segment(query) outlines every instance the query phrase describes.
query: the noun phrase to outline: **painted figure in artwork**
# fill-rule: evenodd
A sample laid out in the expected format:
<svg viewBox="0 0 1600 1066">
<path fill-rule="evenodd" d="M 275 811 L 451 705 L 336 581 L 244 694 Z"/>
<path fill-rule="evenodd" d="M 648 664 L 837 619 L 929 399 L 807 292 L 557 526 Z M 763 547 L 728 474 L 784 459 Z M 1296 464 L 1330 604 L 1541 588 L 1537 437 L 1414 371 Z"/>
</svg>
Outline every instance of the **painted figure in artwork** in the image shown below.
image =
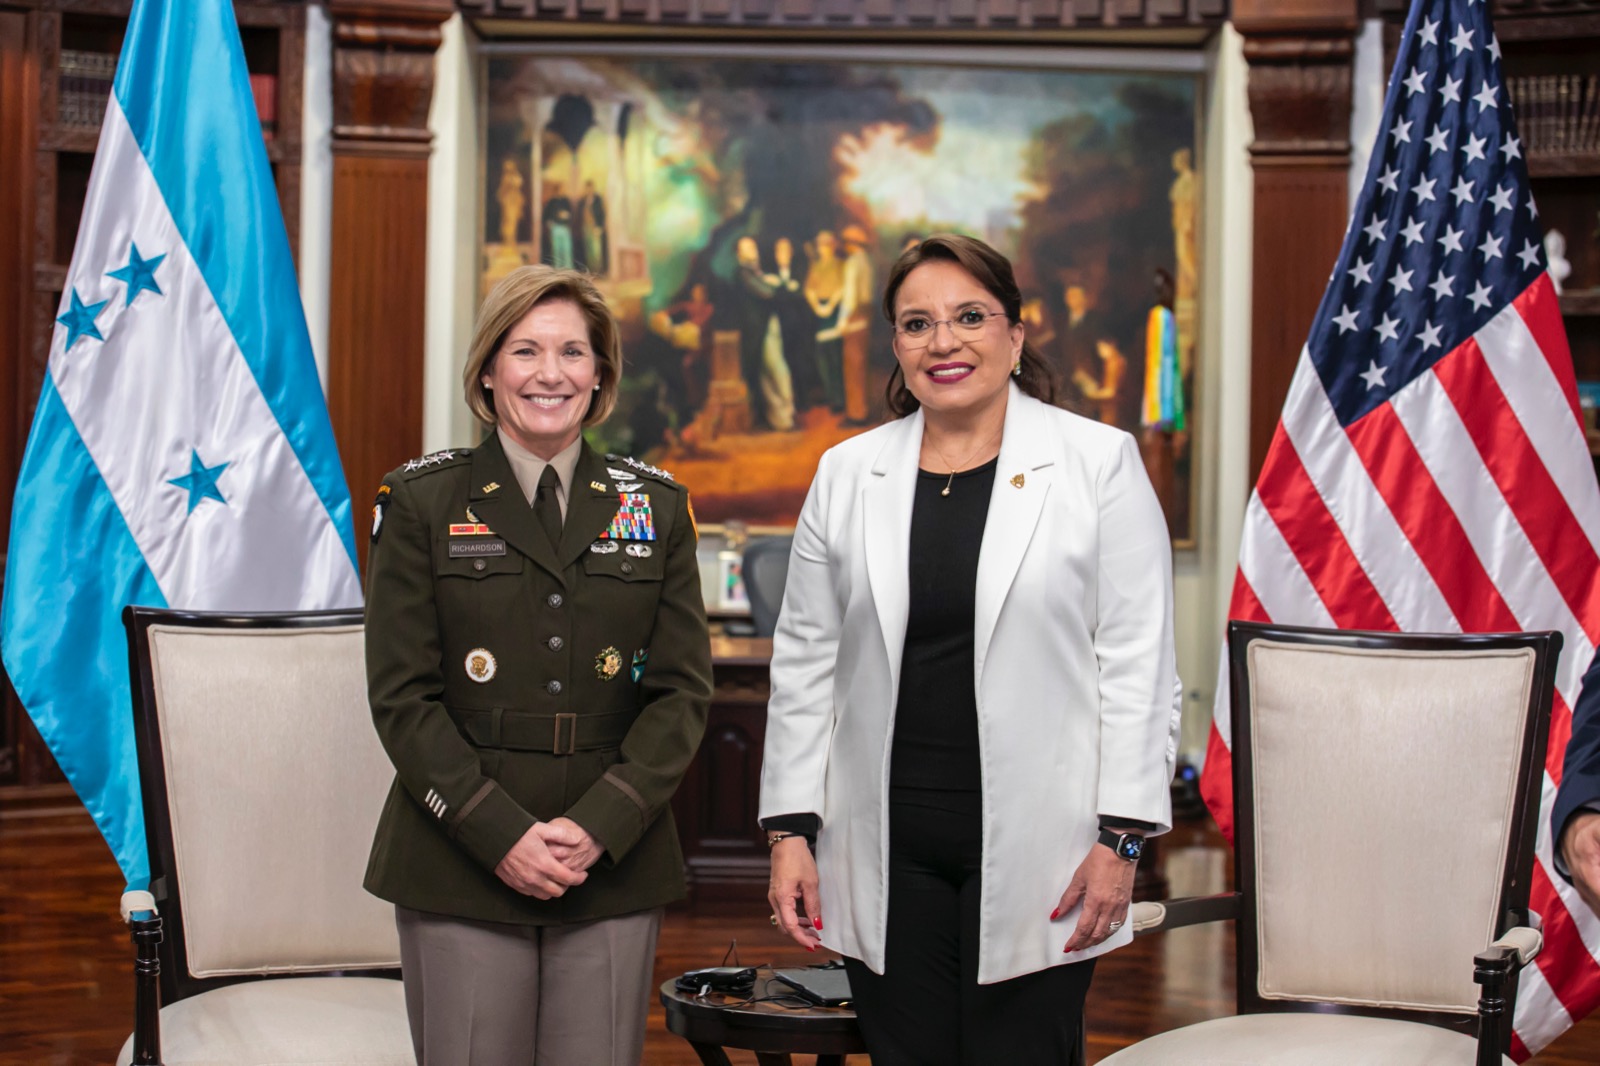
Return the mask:
<svg viewBox="0 0 1600 1066">
<path fill-rule="evenodd" d="M 577 207 L 577 222 L 582 252 L 584 258 L 583 267 L 592 274 L 601 275 L 607 273 L 609 247 L 607 228 L 607 218 L 605 202 L 592 180 L 586 180 Z"/>
<path fill-rule="evenodd" d="M 1126 370 L 1127 361 L 1114 342 L 1103 339 L 1096 342 L 1096 351 L 1102 366 L 1102 376 L 1098 379 L 1081 369 L 1075 372 L 1072 380 L 1086 398 L 1095 403 L 1095 413 L 1098 420 L 1109 425 L 1117 425 L 1119 420 L 1120 391 Z"/>
<path fill-rule="evenodd" d="M 516 246 L 518 230 L 526 203 L 524 192 L 524 179 L 514 158 L 508 157 L 503 160 L 501 176 L 496 196 L 500 209 L 500 242 L 508 248 Z"/>
<path fill-rule="evenodd" d="M 823 230 L 818 233 L 809 249 L 813 260 L 802 292 L 815 319 L 816 330 L 814 335 L 816 369 L 827 405 L 836 414 L 844 411 L 844 397 L 842 373 L 842 333 L 840 315 L 845 290 L 843 261 L 837 257 L 837 239 L 831 231 Z"/>
<path fill-rule="evenodd" d="M 747 235 L 737 240 L 736 251 L 743 304 L 741 311 L 741 362 L 750 396 L 753 425 L 783 431 L 793 428 L 795 408 L 791 375 L 784 357 L 781 324 L 773 301 L 780 284 L 779 276 L 763 272 L 757 240 Z"/>
<path fill-rule="evenodd" d="M 551 196 L 544 204 L 542 216 L 544 261 L 559 268 L 571 268 L 575 265 L 573 233 L 573 205 L 571 199 L 564 194 L 562 182 L 551 182 Z"/>
<path fill-rule="evenodd" d="M 869 331 L 876 298 L 873 266 L 867 252 L 868 237 L 865 230 L 856 223 L 842 229 L 841 235 L 846 253 L 843 278 L 843 303 L 840 315 L 843 341 L 842 366 L 844 409 L 847 425 L 861 426 L 868 425 L 867 388 Z"/>
</svg>

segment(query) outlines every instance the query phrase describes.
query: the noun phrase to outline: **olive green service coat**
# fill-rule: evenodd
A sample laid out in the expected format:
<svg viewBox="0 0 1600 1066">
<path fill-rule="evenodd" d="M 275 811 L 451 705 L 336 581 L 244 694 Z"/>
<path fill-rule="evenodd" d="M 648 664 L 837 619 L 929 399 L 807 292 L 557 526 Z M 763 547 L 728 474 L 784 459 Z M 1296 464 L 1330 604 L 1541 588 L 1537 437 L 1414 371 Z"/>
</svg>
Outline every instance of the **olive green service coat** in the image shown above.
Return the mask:
<svg viewBox="0 0 1600 1066">
<path fill-rule="evenodd" d="M 535 925 L 588 921 L 655 907 L 685 895 L 682 858 L 668 802 L 701 742 L 712 688 L 708 631 L 695 554 L 697 537 L 686 491 L 658 470 L 581 447 L 559 547 L 555 550 L 521 491 L 496 435 L 481 446 L 416 459 L 385 477 L 375 508 L 366 610 L 366 657 L 373 721 L 397 772 L 378 827 L 365 881 L 369 892 L 405 907 L 463 918 Z M 535 821 L 566 816 L 591 833 L 606 849 L 584 883 L 549 902 L 521 895 L 500 881 L 493 869 Z M 655 539 L 643 527 L 639 497 L 645 497 Z"/>
</svg>

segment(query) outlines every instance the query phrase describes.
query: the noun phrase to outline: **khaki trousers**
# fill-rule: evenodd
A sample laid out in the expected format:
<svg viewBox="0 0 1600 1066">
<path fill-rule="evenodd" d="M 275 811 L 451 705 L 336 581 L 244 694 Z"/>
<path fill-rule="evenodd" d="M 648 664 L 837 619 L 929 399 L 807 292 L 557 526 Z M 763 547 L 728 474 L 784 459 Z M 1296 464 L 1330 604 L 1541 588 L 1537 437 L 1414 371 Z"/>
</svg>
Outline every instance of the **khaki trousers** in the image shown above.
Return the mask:
<svg viewBox="0 0 1600 1066">
<path fill-rule="evenodd" d="M 396 907 L 405 995 L 418 1066 L 638 1066 L 641 1060 L 661 909 L 573 925 L 539 927 L 472 921 Z"/>
</svg>

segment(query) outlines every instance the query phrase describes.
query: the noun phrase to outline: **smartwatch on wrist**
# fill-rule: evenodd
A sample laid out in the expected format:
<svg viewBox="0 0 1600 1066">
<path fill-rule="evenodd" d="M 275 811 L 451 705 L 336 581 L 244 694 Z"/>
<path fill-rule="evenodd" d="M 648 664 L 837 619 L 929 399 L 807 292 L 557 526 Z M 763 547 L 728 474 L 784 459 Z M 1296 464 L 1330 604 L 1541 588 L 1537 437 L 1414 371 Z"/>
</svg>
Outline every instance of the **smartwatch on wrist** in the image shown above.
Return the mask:
<svg viewBox="0 0 1600 1066">
<path fill-rule="evenodd" d="M 1098 842 L 1112 849 L 1117 856 L 1130 862 L 1136 862 L 1141 856 L 1145 846 L 1145 837 L 1132 833 L 1117 833 L 1103 827 L 1098 833 Z"/>
</svg>

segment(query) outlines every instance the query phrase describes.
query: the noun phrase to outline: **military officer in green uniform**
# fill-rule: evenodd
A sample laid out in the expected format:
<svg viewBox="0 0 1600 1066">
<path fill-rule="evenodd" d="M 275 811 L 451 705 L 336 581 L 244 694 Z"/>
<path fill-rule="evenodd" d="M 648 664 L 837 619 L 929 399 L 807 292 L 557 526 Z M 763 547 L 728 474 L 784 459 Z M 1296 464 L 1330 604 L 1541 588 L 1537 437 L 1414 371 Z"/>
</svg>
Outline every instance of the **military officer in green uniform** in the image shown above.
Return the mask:
<svg viewBox="0 0 1600 1066">
<path fill-rule="evenodd" d="M 664 472 L 626 457 L 596 454 L 580 435 L 613 409 L 622 365 L 616 321 L 586 275 L 541 265 L 521 268 L 497 284 L 480 310 L 464 375 L 468 406 L 495 430 L 482 445 L 414 459 L 385 477 L 374 506 L 366 620 L 367 675 L 374 722 L 397 773 L 376 834 L 365 885 L 397 908 L 407 1002 L 419 1066 L 577 1066 L 639 1062 L 661 908 L 684 895 L 683 864 L 668 802 L 701 741 L 711 692 L 709 640 L 695 554 L 696 532 L 687 492 Z"/>
</svg>

